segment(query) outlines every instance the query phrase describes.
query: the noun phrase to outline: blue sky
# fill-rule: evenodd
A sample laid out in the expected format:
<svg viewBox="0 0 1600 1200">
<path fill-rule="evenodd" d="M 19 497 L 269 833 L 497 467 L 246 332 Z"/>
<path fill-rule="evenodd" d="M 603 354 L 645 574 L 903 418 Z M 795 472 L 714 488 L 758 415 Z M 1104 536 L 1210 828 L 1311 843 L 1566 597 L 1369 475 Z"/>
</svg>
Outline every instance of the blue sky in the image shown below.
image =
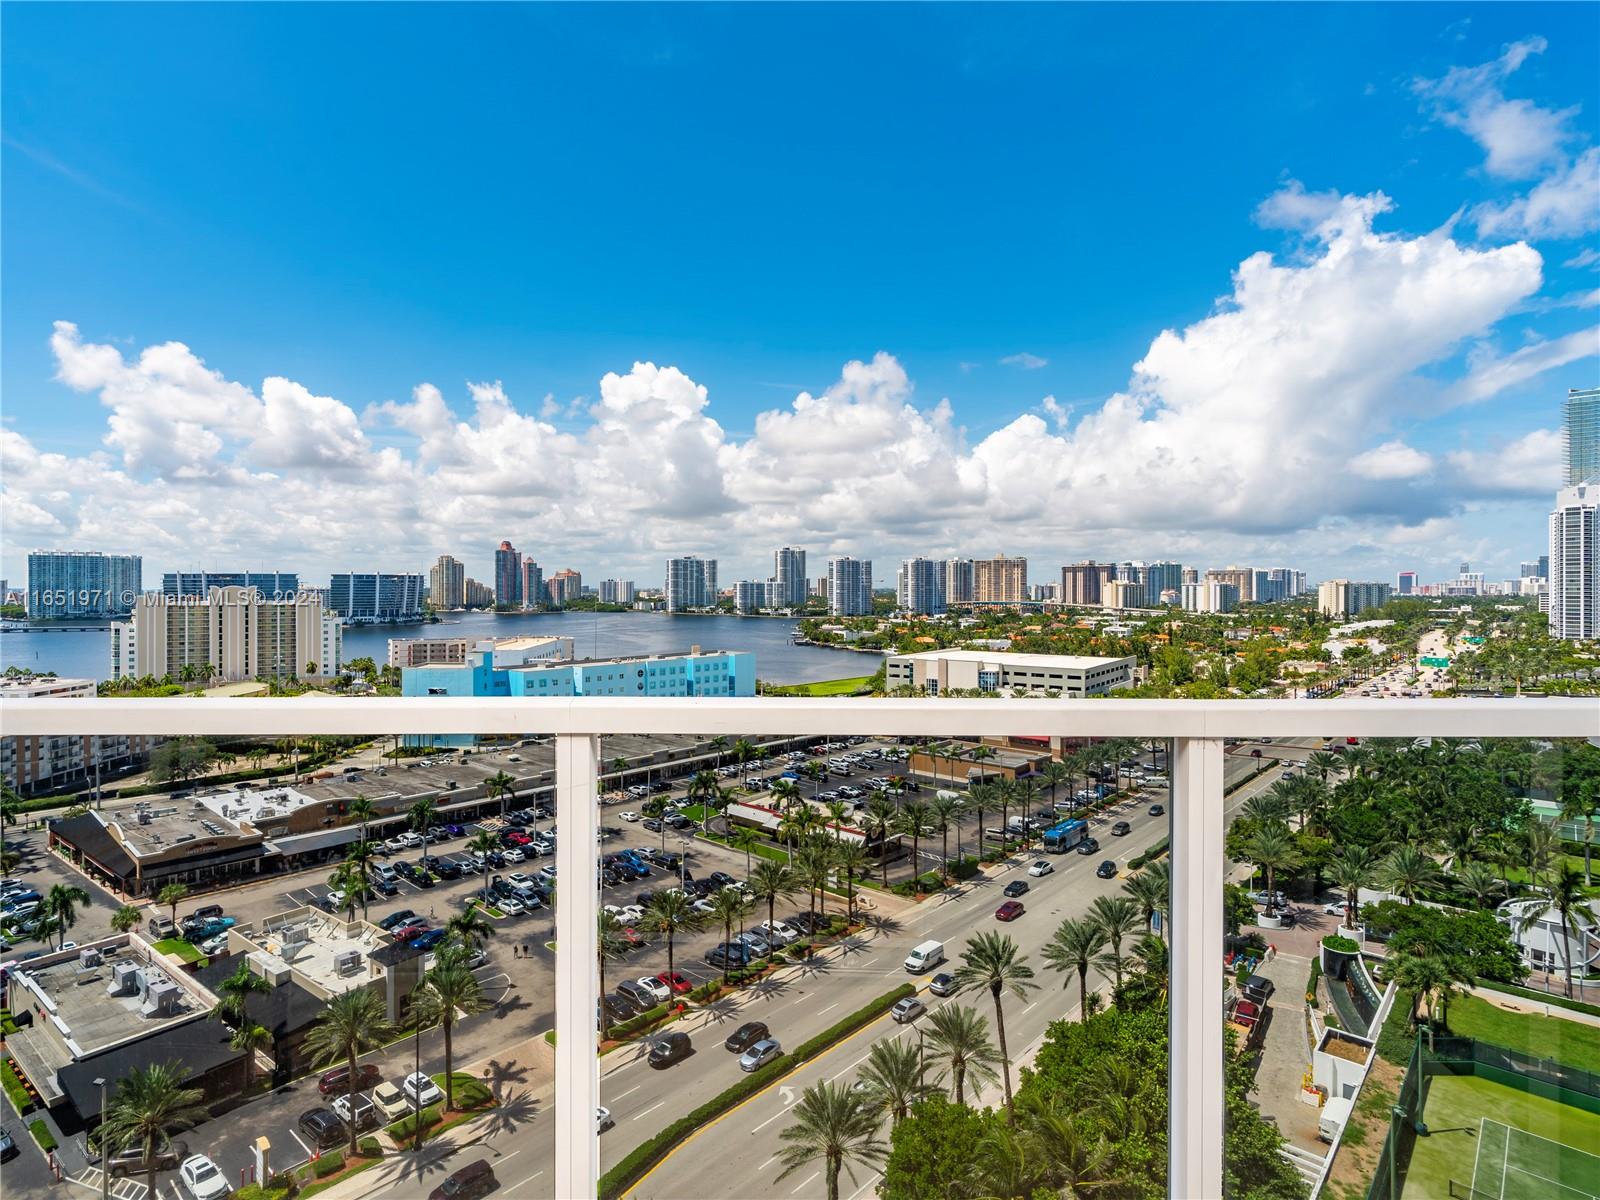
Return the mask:
<svg viewBox="0 0 1600 1200">
<path fill-rule="evenodd" d="M 1600 9 L 1581 5 L 1200 6 L 6 6 L 0 104 L 4 313 L 5 573 L 35 544 L 144 550 L 148 568 L 272 562 L 313 572 L 355 564 L 411 569 L 450 549 L 481 573 L 501 535 L 561 566 L 654 580 L 666 551 L 719 554 L 726 576 L 760 573 L 772 544 L 875 556 L 1021 549 L 1047 568 L 1085 555 L 1292 562 L 1319 574 L 1438 573 L 1465 554 L 1502 576 L 1539 549 L 1557 407 L 1566 387 L 1596 383 L 1593 156 Z M 1262 361 L 1276 320 L 1302 333 L 1328 320 L 1324 348 L 1231 387 L 1215 364 Z M 1341 328 L 1343 314 L 1416 288 L 1419 309 Z M 1234 273 L 1259 253 L 1290 274 L 1243 300 Z M 1167 372 L 1130 383 L 1165 329 L 1186 343 Z M 1161 410 L 1231 433 L 1197 448 Z M 1348 252 L 1360 259 L 1328 294 L 1307 296 Z M 1273 474 L 1322 481 L 1278 503 Z M 1249 316 L 1231 331 L 1203 324 L 1227 309 Z M 140 354 L 173 342 L 189 349 L 140 366 Z M 432 384 L 451 419 L 414 396 Z"/>
</svg>

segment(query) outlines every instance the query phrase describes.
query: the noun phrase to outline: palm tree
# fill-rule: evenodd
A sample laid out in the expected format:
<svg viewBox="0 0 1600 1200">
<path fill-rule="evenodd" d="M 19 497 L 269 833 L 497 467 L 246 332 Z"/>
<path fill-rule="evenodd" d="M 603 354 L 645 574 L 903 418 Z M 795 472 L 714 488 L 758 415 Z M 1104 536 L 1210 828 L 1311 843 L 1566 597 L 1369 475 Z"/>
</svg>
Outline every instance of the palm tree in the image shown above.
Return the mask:
<svg viewBox="0 0 1600 1200">
<path fill-rule="evenodd" d="M 895 805 L 884 797 L 878 796 L 869 802 L 860 825 L 868 838 L 878 843 L 882 887 L 887 890 L 888 886 L 887 871 L 887 843 L 889 836 L 894 830 L 898 810 Z"/>
<path fill-rule="evenodd" d="M 1103 1134 L 1091 1143 L 1069 1114 L 1062 1113 L 1043 1105 L 1030 1105 L 1025 1117 L 1031 1155 L 1036 1160 L 1042 1160 L 1049 1168 L 1053 1183 L 1064 1186 L 1063 1197 L 1091 1196 L 1107 1184 L 1115 1185 L 1115 1180 L 1105 1179 L 1105 1165 L 1111 1149 Z"/>
<path fill-rule="evenodd" d="M 489 855 L 500 848 L 500 838 L 493 831 L 481 830 L 471 837 L 466 844 L 466 849 L 470 852 L 476 852 L 482 856 L 482 865 L 481 869 L 483 882 L 480 894 L 486 903 L 489 893 L 488 877 L 491 865 Z"/>
<path fill-rule="evenodd" d="M 603 1001 L 607 990 L 605 979 L 607 961 L 619 960 L 633 947 L 622 935 L 622 926 L 613 915 L 602 910 L 597 915 L 597 952 L 600 994 L 602 998 L 600 1007 L 602 1040 L 608 1036 L 610 1027 L 610 1007 Z"/>
<path fill-rule="evenodd" d="M 857 840 L 838 842 L 834 848 L 833 861 L 836 874 L 842 876 L 846 887 L 847 907 L 846 920 L 853 919 L 855 890 L 854 884 L 858 876 L 864 875 L 869 868 L 870 858 L 863 844 Z"/>
<path fill-rule="evenodd" d="M 220 982 L 216 988 L 222 996 L 210 1015 L 230 1025 L 240 1026 L 246 1023 L 248 997 L 253 994 L 269 994 L 274 986 L 269 981 L 251 971 L 247 962 L 241 961 L 233 974 Z"/>
<path fill-rule="evenodd" d="M 807 1088 L 792 1109 L 795 1121 L 779 1135 L 785 1144 L 778 1156 L 785 1166 L 779 1181 L 817 1160 L 823 1160 L 826 1183 L 826 1200 L 839 1200 L 839 1176 L 843 1169 L 855 1183 L 853 1164 L 873 1165 L 884 1159 L 885 1147 L 877 1136 L 882 1116 L 862 1096 L 843 1085 L 825 1081 Z"/>
<path fill-rule="evenodd" d="M 1062 973 L 1064 986 L 1072 971 L 1077 973 L 1080 985 L 1080 1022 L 1088 1019 L 1087 974 L 1106 944 L 1106 934 L 1092 919 L 1069 919 L 1063 921 L 1043 950 L 1043 957 L 1052 968 Z"/>
<path fill-rule="evenodd" d="M 361 828 L 361 839 L 364 843 L 369 840 L 369 825 L 379 815 L 376 805 L 365 795 L 358 794 L 347 804 L 345 814 L 348 820 L 360 822 Z"/>
<path fill-rule="evenodd" d="M 1493 898 L 1503 890 L 1504 884 L 1488 863 L 1473 861 L 1464 864 L 1456 871 L 1455 880 L 1457 886 L 1484 908 L 1492 907 Z"/>
<path fill-rule="evenodd" d="M 64 944 L 66 931 L 75 925 L 78 917 L 77 905 L 89 906 L 91 898 L 85 888 L 72 884 L 59 884 L 51 886 L 39 907 L 53 919 L 60 938 L 59 948 Z"/>
<path fill-rule="evenodd" d="M 1441 873 L 1438 864 L 1420 847 L 1405 843 L 1392 851 L 1379 868 L 1379 877 L 1385 887 L 1403 897 L 1408 905 L 1414 901 L 1418 890 L 1438 882 Z"/>
<path fill-rule="evenodd" d="M 722 763 L 722 757 L 729 744 L 725 736 L 718 735 L 712 737 L 708 743 L 709 747 L 716 755 L 716 768 L 720 770 Z"/>
<path fill-rule="evenodd" d="M 1264 826 L 1286 823 L 1291 808 L 1283 794 L 1275 791 L 1266 791 L 1257 793 L 1247 798 L 1241 809 L 1241 816 Z"/>
<path fill-rule="evenodd" d="M 795 856 L 794 869 L 807 888 L 811 914 L 815 917 L 817 910 L 817 901 L 820 893 L 825 916 L 825 890 L 834 865 L 833 844 L 822 836 L 812 838 L 802 845 Z"/>
<path fill-rule="evenodd" d="M 1278 870 L 1290 870 L 1298 863 L 1299 858 L 1292 835 L 1286 825 L 1280 824 L 1264 824 L 1250 835 L 1242 848 L 1248 859 L 1266 871 L 1266 888 L 1269 898 L 1275 893 L 1275 877 Z"/>
<path fill-rule="evenodd" d="M 1098 896 L 1091 904 L 1086 917 L 1095 924 L 1109 946 L 1114 973 L 1114 989 L 1120 993 L 1122 979 L 1121 945 L 1123 938 L 1139 930 L 1139 913 L 1134 901 L 1126 897 Z"/>
<path fill-rule="evenodd" d="M 176 926 L 176 907 L 188 897 L 190 893 L 186 884 L 180 883 L 170 883 L 160 889 L 155 898 L 156 904 L 170 907 L 172 923 Z"/>
<path fill-rule="evenodd" d="M 342 1059 L 348 1069 L 348 1095 L 354 1099 L 357 1081 L 357 1060 L 362 1053 L 382 1046 L 392 1034 L 383 997 L 369 988 L 355 988 L 328 999 L 324 1010 L 305 1040 L 306 1052 L 314 1063 L 328 1067 Z M 357 1146 L 356 1130 L 353 1123 L 350 1128 L 349 1155 L 354 1156 Z"/>
<path fill-rule="evenodd" d="M 361 884 L 360 888 L 363 918 L 367 916 L 367 906 L 372 894 L 370 886 L 371 876 L 371 863 L 376 858 L 379 846 L 363 839 L 347 847 L 344 863 L 351 869 L 351 876 Z"/>
<path fill-rule="evenodd" d="M 1573 997 L 1572 966 L 1572 940 L 1575 936 L 1583 946 L 1587 907 L 1582 872 L 1564 861 L 1559 871 L 1549 879 L 1547 894 L 1536 896 L 1534 901 L 1518 918 L 1520 929 L 1526 930 L 1552 911 L 1557 915 L 1563 937 L 1563 962 L 1567 998 Z"/>
<path fill-rule="evenodd" d="M 1592 857 L 1595 818 L 1597 806 L 1597 794 L 1600 790 L 1600 781 L 1590 778 L 1572 782 L 1564 788 L 1560 815 L 1563 820 L 1570 821 L 1582 820 L 1584 827 L 1584 871 L 1586 886 L 1593 886 Z"/>
<path fill-rule="evenodd" d="M 989 1197 L 1026 1198 L 1050 1192 L 1047 1164 L 1033 1153 L 1032 1138 L 1024 1131 L 1005 1125 L 989 1129 L 977 1144 L 970 1160 L 966 1163 L 967 1181 L 963 1194 Z"/>
<path fill-rule="evenodd" d="M 732 927 L 736 921 L 742 923 L 749 910 L 749 905 L 737 888 L 730 886 L 721 889 L 710 898 L 711 910 L 707 915 L 709 920 L 722 924 L 724 931 L 724 942 L 732 942 Z M 723 957 L 723 985 L 727 986 L 729 969 L 727 955 Z"/>
<path fill-rule="evenodd" d="M 136 907 L 131 905 L 123 905 L 114 912 L 110 921 L 111 926 L 116 933 L 127 933 L 139 924 L 141 916 L 140 910 Z"/>
<path fill-rule="evenodd" d="M 247 1052 L 247 1090 L 254 1083 L 254 1064 L 257 1052 L 273 1044 L 274 1040 L 271 1032 L 261 1025 L 253 1022 L 246 1022 L 233 1032 L 229 1044 L 232 1049 Z"/>
<path fill-rule="evenodd" d="M 1040 771 L 1040 777 L 1048 788 L 1051 806 L 1055 807 L 1057 796 L 1057 787 L 1070 779 L 1071 769 L 1065 762 L 1051 760 Z"/>
<path fill-rule="evenodd" d="M 928 1065 L 918 1045 L 910 1041 L 880 1040 L 872 1046 L 867 1062 L 860 1073 L 860 1081 L 866 1085 L 865 1092 L 869 1103 L 890 1113 L 891 1131 L 906 1115 L 911 1105 L 935 1093 L 938 1089 L 926 1079 Z"/>
<path fill-rule="evenodd" d="M 349 920 L 353 920 L 355 909 L 358 904 L 365 906 L 367 898 L 370 894 L 370 888 L 364 871 L 349 862 L 341 862 L 330 875 L 328 881 L 329 887 L 344 894 L 344 904 Z"/>
<path fill-rule="evenodd" d="M 768 927 L 775 921 L 775 906 L 777 899 L 793 895 L 799 888 L 794 873 L 785 863 L 769 859 L 765 859 L 749 873 L 748 884 L 757 903 L 764 902 L 768 905 Z"/>
<path fill-rule="evenodd" d="M 1170 867 L 1164 862 L 1151 864 L 1125 881 L 1123 889 L 1126 894 L 1139 908 L 1142 915 L 1144 928 L 1148 930 L 1155 913 L 1167 911 L 1170 883 Z"/>
<path fill-rule="evenodd" d="M 733 832 L 729 840 L 731 846 L 736 850 L 743 851 L 746 855 L 747 864 L 746 871 L 747 879 L 751 872 L 753 851 L 761 844 L 761 837 L 758 831 L 748 826 L 738 826 Z"/>
<path fill-rule="evenodd" d="M 928 804 L 914 800 L 902 806 L 896 820 L 896 831 L 912 838 L 912 878 L 913 894 L 920 889 L 921 868 L 920 863 L 920 840 L 925 836 L 931 836 L 934 831 Z"/>
<path fill-rule="evenodd" d="M 955 823 L 964 807 L 960 797 L 948 792 L 941 792 L 936 795 L 934 800 L 926 806 L 931 826 L 941 835 L 941 860 L 943 864 L 943 875 L 946 882 L 950 880 L 950 861 L 948 851 L 948 835 L 951 825 Z"/>
<path fill-rule="evenodd" d="M 458 1018 L 474 1015 L 488 1007 L 479 982 L 466 965 L 464 953 L 459 947 L 447 946 L 438 951 L 434 966 L 424 976 L 419 994 L 413 1000 L 422 1005 L 422 1020 L 441 1025 L 443 1034 L 446 1111 L 453 1110 L 453 1025 Z M 351 1154 L 355 1149 L 355 1133 L 352 1128 Z"/>
<path fill-rule="evenodd" d="M 778 779 L 770 789 L 770 795 L 778 811 L 783 812 L 793 807 L 801 799 L 798 786 L 793 781 Z"/>
<path fill-rule="evenodd" d="M 948 1062 L 952 1077 L 954 1102 L 958 1105 L 964 1104 L 964 1084 L 969 1075 L 983 1083 L 991 1083 L 998 1078 L 995 1068 L 1000 1060 L 987 1032 L 986 1022 L 976 1009 L 948 1003 L 933 1010 L 927 1020 L 929 1048 L 935 1057 Z"/>
<path fill-rule="evenodd" d="M 994 1005 L 1008 1120 L 1014 1120 L 1015 1111 L 1010 1078 L 1010 1065 L 1003 1014 L 1002 995 L 1007 989 L 1020 999 L 1037 985 L 1032 984 L 1033 972 L 1011 937 L 988 931 L 972 936 L 962 955 L 962 963 L 955 972 L 958 991 L 988 989 Z"/>
<path fill-rule="evenodd" d="M 674 957 L 675 939 L 679 932 L 693 930 L 701 924 L 700 914 L 696 913 L 688 896 L 680 889 L 657 891 L 646 909 L 641 924 L 664 935 L 668 956 L 668 975 L 674 972 L 675 961 Z"/>
<path fill-rule="evenodd" d="M 491 800 L 500 799 L 500 815 L 503 820 L 507 813 L 509 801 L 514 795 L 515 779 L 503 770 L 499 770 L 484 781 L 485 796 Z"/>
<path fill-rule="evenodd" d="M 145 1068 L 132 1067 L 122 1076 L 110 1101 L 100 1131 L 101 1153 L 103 1160 L 116 1150 L 137 1144 L 143 1147 L 146 1169 L 147 1195 L 156 1197 L 157 1150 L 166 1145 L 172 1133 L 198 1124 L 207 1117 L 201 1089 L 184 1087 L 186 1072 L 175 1063 L 158 1063 Z"/>
<path fill-rule="evenodd" d="M 451 917 L 444 923 L 447 940 L 459 945 L 469 952 L 488 942 L 495 932 L 492 924 L 477 906 L 471 906 Z"/>
<path fill-rule="evenodd" d="M 407 811 L 408 820 L 414 830 L 422 836 L 426 842 L 428 833 L 437 820 L 437 807 L 434 800 L 424 797 L 411 804 Z"/>
<path fill-rule="evenodd" d="M 1346 926 L 1353 929 L 1357 918 L 1360 889 L 1373 881 L 1376 877 L 1381 865 L 1377 855 L 1370 847 L 1352 845 L 1345 848 L 1330 861 L 1329 867 L 1333 881 L 1343 890 L 1345 896 Z"/>
<path fill-rule="evenodd" d="M 1326 783 L 1330 776 L 1339 773 L 1344 764 L 1339 756 L 1326 751 L 1319 750 L 1310 754 L 1306 760 L 1306 771 Z"/>
</svg>

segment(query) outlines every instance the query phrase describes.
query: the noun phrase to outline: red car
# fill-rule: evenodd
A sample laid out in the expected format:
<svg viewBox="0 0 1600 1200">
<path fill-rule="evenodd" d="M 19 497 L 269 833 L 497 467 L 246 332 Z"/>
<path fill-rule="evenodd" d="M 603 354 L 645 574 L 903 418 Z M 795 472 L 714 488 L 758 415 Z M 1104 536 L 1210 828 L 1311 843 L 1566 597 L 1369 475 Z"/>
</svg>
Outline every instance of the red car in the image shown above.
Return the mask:
<svg viewBox="0 0 1600 1200">
<path fill-rule="evenodd" d="M 635 928 L 629 927 L 624 927 L 619 930 L 620 936 L 632 946 L 635 947 L 644 944 L 644 938 L 636 932 Z"/>
<path fill-rule="evenodd" d="M 1012 900 L 1004 902 L 996 911 L 996 919 L 1000 921 L 1012 921 L 1025 912 L 1025 906 L 1019 901 Z"/>
<path fill-rule="evenodd" d="M 667 986 L 676 994 L 682 994 L 691 991 L 693 985 L 679 973 L 675 972 L 670 973 L 664 972 L 657 975 L 656 979 Z"/>
<path fill-rule="evenodd" d="M 318 1090 L 321 1095 L 343 1095 L 349 1092 L 349 1066 L 340 1066 L 323 1074 L 318 1080 Z M 377 1066 L 369 1063 L 357 1064 L 355 1090 L 364 1091 L 376 1085 L 381 1077 Z"/>
<path fill-rule="evenodd" d="M 428 931 L 429 927 L 425 921 L 414 921 L 393 929 L 391 933 L 397 943 L 405 943 Z"/>
<path fill-rule="evenodd" d="M 527 835 L 518 831 L 508 831 L 503 834 L 503 842 L 508 845 L 523 846 L 530 845 L 532 839 Z"/>
</svg>

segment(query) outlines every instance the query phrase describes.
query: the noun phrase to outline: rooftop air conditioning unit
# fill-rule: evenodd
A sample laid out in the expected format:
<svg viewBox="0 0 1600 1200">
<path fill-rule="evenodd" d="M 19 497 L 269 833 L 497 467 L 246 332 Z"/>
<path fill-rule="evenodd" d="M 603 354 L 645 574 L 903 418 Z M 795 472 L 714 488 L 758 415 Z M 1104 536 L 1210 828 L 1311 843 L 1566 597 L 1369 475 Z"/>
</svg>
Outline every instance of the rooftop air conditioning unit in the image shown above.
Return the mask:
<svg viewBox="0 0 1600 1200">
<path fill-rule="evenodd" d="M 340 976 L 357 973 L 362 970 L 362 956 L 359 950 L 341 951 L 335 956 L 334 965 L 336 971 Z"/>
<path fill-rule="evenodd" d="M 141 978 L 138 964 L 131 962 L 117 962 L 113 968 L 112 978 L 107 987 L 107 994 L 111 996 L 129 995 L 138 993 L 141 989 Z"/>
<path fill-rule="evenodd" d="M 152 985 L 141 1009 L 141 1015 L 146 1017 L 157 1016 L 163 1017 L 174 1015 L 179 1011 L 179 1000 L 182 993 L 178 985 L 170 981 L 163 981 Z"/>
<path fill-rule="evenodd" d="M 102 960 L 101 953 L 97 948 L 87 947 L 80 950 L 79 955 L 79 969 L 84 970 L 96 968 L 101 965 Z"/>
<path fill-rule="evenodd" d="M 151 823 L 151 816 L 148 810 L 139 810 L 137 814 L 137 820 L 140 825 L 147 825 Z"/>
</svg>

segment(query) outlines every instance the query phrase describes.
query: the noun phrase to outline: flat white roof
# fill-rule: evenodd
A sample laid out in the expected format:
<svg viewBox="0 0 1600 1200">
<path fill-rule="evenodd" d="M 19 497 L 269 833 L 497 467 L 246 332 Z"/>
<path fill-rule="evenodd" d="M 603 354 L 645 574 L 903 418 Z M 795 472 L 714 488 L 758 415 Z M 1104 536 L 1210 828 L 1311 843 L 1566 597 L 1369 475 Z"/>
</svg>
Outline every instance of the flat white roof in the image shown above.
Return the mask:
<svg viewBox="0 0 1600 1200">
<path fill-rule="evenodd" d="M 985 650 L 941 649 L 937 650 L 891 655 L 891 659 L 922 660 L 953 660 L 1016 666 L 1031 666 L 1070 670 L 1079 670 L 1131 661 L 1131 656 L 1111 657 L 1042 654 Z"/>
</svg>

